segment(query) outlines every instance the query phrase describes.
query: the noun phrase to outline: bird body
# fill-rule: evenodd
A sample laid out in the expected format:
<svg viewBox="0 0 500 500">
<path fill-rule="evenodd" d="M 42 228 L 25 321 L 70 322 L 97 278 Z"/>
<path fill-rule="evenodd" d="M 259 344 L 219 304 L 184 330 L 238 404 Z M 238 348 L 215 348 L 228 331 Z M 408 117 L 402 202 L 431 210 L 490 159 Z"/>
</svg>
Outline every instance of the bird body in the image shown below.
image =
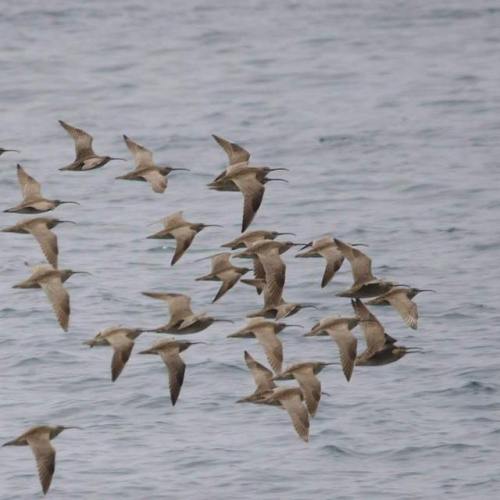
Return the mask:
<svg viewBox="0 0 500 500">
<path fill-rule="evenodd" d="M 260 402 L 272 393 L 272 391 L 276 386 L 273 380 L 273 372 L 257 361 L 246 351 L 244 351 L 244 357 L 246 365 L 251 372 L 255 382 L 256 388 L 252 394 L 237 401 L 238 402 L 249 402 L 256 403 Z M 281 404 L 278 401 L 277 404 Z"/>
</svg>

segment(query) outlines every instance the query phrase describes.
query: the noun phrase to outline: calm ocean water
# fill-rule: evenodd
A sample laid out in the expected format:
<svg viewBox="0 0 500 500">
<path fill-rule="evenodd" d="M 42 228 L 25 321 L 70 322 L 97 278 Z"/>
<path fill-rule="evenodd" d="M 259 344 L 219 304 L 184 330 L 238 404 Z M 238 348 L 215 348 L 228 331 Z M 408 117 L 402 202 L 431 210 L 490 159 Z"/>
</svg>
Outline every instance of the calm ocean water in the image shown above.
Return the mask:
<svg viewBox="0 0 500 500">
<path fill-rule="evenodd" d="M 52 214 L 79 224 L 59 226 L 60 266 L 92 272 L 92 276 L 74 276 L 68 283 L 72 303 L 71 332 L 62 333 L 43 294 L 10 288 L 28 274 L 23 262 L 41 262 L 39 247 L 29 236 L 1 234 L 0 291 L 0 438 L 3 443 L 35 423 L 79 425 L 85 429 L 65 432 L 54 441 L 59 460 L 49 496 L 60 499 L 328 499 L 488 499 L 500 496 L 499 290 L 500 150 L 500 7 L 496 1 L 415 2 L 387 1 L 217 2 L 79 2 L 23 0 L 1 7 L 0 146 L 21 149 L 21 154 L 0 157 L 0 197 L 3 210 L 20 199 L 14 169 L 18 160 L 42 183 L 46 196 L 80 201 L 81 206 L 62 206 Z M 418 297 L 421 318 L 417 332 L 409 330 L 390 308 L 375 311 L 390 333 L 404 345 L 425 349 L 384 368 L 358 368 L 349 384 L 335 365 L 321 373 L 324 395 L 307 446 L 297 438 L 284 411 L 233 402 L 254 389 L 243 361 L 244 348 L 263 361 L 262 349 L 252 340 L 225 339 L 260 302 L 252 290 L 242 285 L 211 306 L 217 285 L 193 281 L 208 270 L 208 262 L 196 262 L 239 233 L 242 196 L 210 191 L 204 185 L 225 165 L 225 157 L 209 135 L 215 133 L 245 145 L 257 163 L 289 168 L 289 184 L 271 183 L 252 227 L 296 232 L 302 242 L 332 230 L 342 240 L 367 242 L 376 274 L 439 292 Z M 190 338 L 208 342 L 185 352 L 186 379 L 176 408 L 169 405 L 166 373 L 160 359 L 136 355 L 155 339 L 151 333 L 140 337 L 129 363 L 116 383 L 110 383 L 111 348 L 89 350 L 81 343 L 109 324 L 156 327 L 167 321 L 164 305 L 140 295 L 144 289 L 191 293 L 195 308 L 235 320 L 235 325 L 220 324 Z M 133 164 L 117 162 L 85 174 L 58 172 L 73 159 L 73 145 L 56 120 L 62 119 L 92 132 L 97 153 L 129 157 L 120 135 L 125 133 L 153 150 L 157 161 L 193 170 L 170 175 L 167 193 L 156 195 L 146 185 L 113 180 Z M 322 260 L 294 260 L 292 251 L 284 257 L 288 265 L 286 299 L 318 303 L 319 310 L 304 310 L 292 320 L 307 327 L 330 312 L 351 313 L 348 301 L 333 296 L 351 280 L 348 265 L 321 291 Z M 204 230 L 177 266 L 170 268 L 171 246 L 145 239 L 155 228 L 146 225 L 180 208 L 188 219 L 225 226 Z M 31 499 L 41 495 L 33 458 L 27 448 L 0 449 L 0 498 Z M 282 334 L 286 361 L 338 359 L 337 351 L 330 339 L 304 339 L 297 329 Z M 2 228 L 22 217 L 1 213 Z"/>
</svg>

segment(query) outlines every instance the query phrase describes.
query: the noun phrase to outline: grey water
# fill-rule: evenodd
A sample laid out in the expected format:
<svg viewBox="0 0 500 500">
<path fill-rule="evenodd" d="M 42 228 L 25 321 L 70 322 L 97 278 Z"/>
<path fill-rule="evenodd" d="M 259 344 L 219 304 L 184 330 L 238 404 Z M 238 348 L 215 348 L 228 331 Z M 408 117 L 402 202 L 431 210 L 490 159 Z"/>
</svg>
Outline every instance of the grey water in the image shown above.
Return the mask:
<svg viewBox="0 0 500 500">
<path fill-rule="evenodd" d="M 57 465 L 49 496 L 56 499 L 291 499 L 488 499 L 500 496 L 499 266 L 500 176 L 500 7 L 497 1 L 265 1 L 261 0 L 76 2 L 23 0 L 3 4 L 0 16 L 0 146 L 22 150 L 0 157 L 0 209 L 11 207 L 21 200 L 14 169 L 18 161 L 43 185 L 44 195 L 81 202 L 60 207 L 52 215 L 79 223 L 57 227 L 61 266 L 93 273 L 75 276 L 67 284 L 72 303 L 70 331 L 63 334 L 43 293 L 10 288 L 29 274 L 24 262 L 35 264 L 44 260 L 35 240 L 25 235 L 0 234 L 0 441 L 9 441 L 34 424 L 80 425 L 56 438 Z M 226 339 L 261 302 L 253 290 L 241 284 L 212 306 L 217 284 L 193 281 L 208 270 L 208 261 L 197 262 L 240 233 L 242 196 L 211 191 L 204 185 L 226 166 L 226 156 L 210 136 L 212 132 L 244 145 L 258 164 L 290 168 L 288 183 L 270 183 L 252 227 L 295 232 L 302 242 L 332 231 L 340 239 L 367 243 L 375 274 L 439 292 L 419 295 L 419 330 L 409 330 L 390 307 L 373 311 L 400 344 L 424 349 L 384 368 L 358 368 L 348 384 L 337 365 L 321 372 L 324 395 L 306 445 L 296 436 L 285 411 L 234 402 L 254 389 L 242 358 L 245 348 L 264 363 L 263 353 L 254 340 Z M 141 336 L 123 373 L 113 385 L 110 380 L 111 348 L 90 349 L 81 343 L 109 325 L 155 327 L 167 322 L 167 307 L 140 294 L 146 290 L 190 293 L 195 309 L 233 320 L 189 337 L 208 342 L 185 351 L 186 377 L 177 406 L 169 404 L 167 374 L 160 359 L 136 354 L 156 340 L 153 333 Z M 291 319 L 307 328 L 324 315 L 352 313 L 349 302 L 334 295 L 352 281 L 347 263 L 326 289 L 319 288 L 324 261 L 293 259 L 293 250 L 284 256 L 287 266 L 286 300 L 316 302 L 318 310 L 306 309 Z M 29 499 L 42 497 L 32 453 L 26 448 L 0 448 L 0 498 Z M 114 180 L 133 165 L 121 137 L 124 133 L 153 150 L 157 161 L 192 170 L 171 174 L 165 194 L 154 194 L 147 184 Z M 146 226 L 181 208 L 191 221 L 222 224 L 224 228 L 206 228 L 177 265 L 169 267 L 173 246 L 145 238 L 161 226 Z M 73 159 L 73 142 L 57 123 L 58 118 L 92 132 L 97 153 L 129 158 L 83 174 L 57 171 Z M 337 348 L 329 338 L 304 338 L 299 328 L 282 333 L 286 363 L 304 360 L 338 360 Z M 1 213 L 1 228 L 24 217 Z"/>
</svg>

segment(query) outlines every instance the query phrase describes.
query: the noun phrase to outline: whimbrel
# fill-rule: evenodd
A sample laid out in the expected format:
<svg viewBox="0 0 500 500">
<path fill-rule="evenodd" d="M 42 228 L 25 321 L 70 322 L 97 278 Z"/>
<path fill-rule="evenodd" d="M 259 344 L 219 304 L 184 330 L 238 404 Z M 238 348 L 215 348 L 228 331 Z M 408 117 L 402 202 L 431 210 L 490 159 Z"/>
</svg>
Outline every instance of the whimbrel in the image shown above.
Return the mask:
<svg viewBox="0 0 500 500">
<path fill-rule="evenodd" d="M 164 229 L 148 237 L 150 239 L 176 239 L 176 249 L 171 262 L 172 267 L 177 262 L 191 245 L 196 235 L 202 230 L 207 227 L 223 227 L 215 224 L 191 223 L 184 219 L 182 210 L 170 215 L 163 219 Z"/>
<path fill-rule="evenodd" d="M 291 316 L 297 313 L 301 310 L 305 308 L 313 308 L 317 309 L 316 305 L 309 303 L 291 303 L 287 302 L 282 298 L 280 303 L 277 305 L 272 305 L 267 308 L 265 304 L 261 310 L 250 312 L 247 316 L 248 318 L 260 316 L 273 319 L 278 320 Z M 257 281 L 255 280 L 245 280 L 248 281 Z"/>
<path fill-rule="evenodd" d="M 59 224 L 64 223 L 70 223 L 75 224 L 75 222 L 46 217 L 38 217 L 21 221 L 14 225 L 1 230 L 1 232 L 8 232 L 22 234 L 31 234 L 36 239 L 49 263 L 55 268 L 57 268 L 58 262 L 58 249 L 57 236 L 50 230 Z"/>
<path fill-rule="evenodd" d="M 279 402 L 284 409 L 286 409 L 292 421 L 294 428 L 301 439 L 307 442 L 309 438 L 309 415 L 307 407 L 303 403 L 304 397 L 302 391 L 299 387 L 276 387 L 270 395 L 265 398 L 263 402 L 272 403 Z"/>
<path fill-rule="evenodd" d="M 11 208 L 3 211 L 10 213 L 42 213 L 52 210 L 62 204 L 80 204 L 72 201 L 52 200 L 44 198 L 41 193 L 41 185 L 32 177 L 26 172 L 19 163 L 17 166 L 17 173 L 18 181 L 22 191 L 23 197 L 23 201 L 19 204 Z"/>
<path fill-rule="evenodd" d="M 168 370 L 169 376 L 169 380 L 170 394 L 172 405 L 175 405 L 180 393 L 181 388 L 183 384 L 186 366 L 179 354 L 194 344 L 198 344 L 201 342 L 178 341 L 174 339 L 168 339 L 156 342 L 151 348 L 141 352 L 138 354 L 156 354 L 160 355 Z"/>
<path fill-rule="evenodd" d="M 249 370 L 251 371 L 256 387 L 255 391 L 249 396 L 242 398 L 237 401 L 238 403 L 245 402 L 251 402 L 255 403 L 260 401 L 270 394 L 276 386 L 273 380 L 274 373 L 270 370 L 260 363 L 255 360 L 247 351 L 244 351 L 244 356 L 245 362 Z"/>
<path fill-rule="evenodd" d="M 62 285 L 71 275 L 76 274 L 88 274 L 87 273 L 68 270 L 60 270 L 54 269 L 50 264 L 40 264 L 32 267 L 32 273 L 29 278 L 13 286 L 13 288 L 29 289 L 42 288 L 51 304 L 60 325 L 64 331 L 68 330 L 69 319 L 70 315 L 70 298 L 68 293 Z"/>
<path fill-rule="evenodd" d="M 114 352 L 111 364 L 111 379 L 113 383 L 116 380 L 122 371 L 130 356 L 133 348 L 135 339 L 142 333 L 152 331 L 150 330 L 134 328 L 135 329 L 118 326 L 113 326 L 105 329 L 98 333 L 94 338 L 83 343 L 92 347 L 97 346 L 108 345 L 113 348 Z"/>
<path fill-rule="evenodd" d="M 316 375 L 322 371 L 327 366 L 334 363 L 316 362 L 301 362 L 290 366 L 281 373 L 275 376 L 273 380 L 290 380 L 295 378 L 299 384 L 305 400 L 307 408 L 311 417 L 315 416 L 321 396 L 321 385 L 320 381 Z"/>
<path fill-rule="evenodd" d="M 97 155 L 92 148 L 93 137 L 83 130 L 70 125 L 59 119 L 59 124 L 63 127 L 75 142 L 75 150 L 76 156 L 74 161 L 70 164 L 59 169 L 62 171 L 86 171 L 96 169 L 102 167 L 112 160 L 119 160 L 126 161 L 122 158 L 118 158 L 114 157 Z"/>
<path fill-rule="evenodd" d="M 287 327 L 297 326 L 301 327 L 301 325 L 293 325 L 271 321 L 262 317 L 250 318 L 244 327 L 232 334 L 228 335 L 228 338 L 251 338 L 255 337 L 264 349 L 267 358 L 272 368 L 277 374 L 281 373 L 283 358 L 283 347 L 281 342 L 277 336 L 277 334 Z"/>
<path fill-rule="evenodd" d="M 212 301 L 213 304 L 215 302 L 220 298 L 238 282 L 242 276 L 252 270 L 249 268 L 235 266 L 230 262 L 231 254 L 230 252 L 223 252 L 212 256 L 212 268 L 209 274 L 196 278 L 196 281 L 221 281 L 222 283 L 216 295 Z"/>
<path fill-rule="evenodd" d="M 385 300 L 394 307 L 404 321 L 406 325 L 413 329 L 417 330 L 418 312 L 417 304 L 408 297 L 408 288 L 394 287 L 384 294 L 379 299 Z"/>
<path fill-rule="evenodd" d="M 241 248 L 247 248 L 257 241 L 264 240 L 273 240 L 277 237 L 283 235 L 291 235 L 295 236 L 295 233 L 286 232 L 282 232 L 262 230 L 255 230 L 253 231 L 249 231 L 242 234 L 236 238 L 220 246 L 229 248 L 233 250 Z"/>
<path fill-rule="evenodd" d="M 8 152 L 15 152 L 19 153 L 20 151 L 13 149 L 9 149 L 1 148 L 0 146 L 0 156 L 5 153 Z"/>
<path fill-rule="evenodd" d="M 135 170 L 115 178 L 118 179 L 149 182 L 154 192 L 158 193 L 162 193 L 166 190 L 168 181 L 167 176 L 170 172 L 182 170 L 187 171 L 190 169 L 182 168 L 176 168 L 168 166 L 157 166 L 154 162 L 152 152 L 141 145 L 135 142 L 125 135 L 122 136 L 129 150 L 132 154 L 134 158 L 136 166 Z"/>
<path fill-rule="evenodd" d="M 436 290 L 426 289 L 421 289 L 410 287 L 405 287 L 404 290 L 406 290 L 406 295 L 410 301 L 417 295 L 422 292 L 432 292 L 436 293 Z M 390 304 L 386 297 L 382 295 L 366 301 L 366 305 L 387 306 L 391 305 Z"/>
<path fill-rule="evenodd" d="M 398 284 L 392 282 L 379 279 L 373 276 L 371 267 L 371 259 L 365 254 L 356 248 L 335 238 L 334 241 L 340 251 L 350 262 L 354 281 L 353 285 L 348 289 L 335 295 L 342 297 L 363 298 L 377 296 L 385 293 Z"/>
<path fill-rule="evenodd" d="M 55 469 L 55 463 L 56 451 L 51 445 L 50 441 L 60 434 L 63 430 L 70 429 L 80 429 L 79 427 L 61 426 L 37 426 L 30 429 L 14 440 L 7 442 L 2 446 L 30 446 L 36 460 L 39 477 L 43 493 L 46 494 L 49 489 Z"/>
<path fill-rule="evenodd" d="M 152 292 L 141 292 L 146 296 L 167 302 L 170 313 L 170 319 L 167 324 L 159 328 L 155 329 L 156 332 L 161 333 L 188 334 L 200 332 L 211 326 L 215 322 L 233 322 L 229 320 L 210 316 L 206 313 L 193 313 L 191 306 L 191 298 L 187 295 L 176 293 Z"/>
</svg>

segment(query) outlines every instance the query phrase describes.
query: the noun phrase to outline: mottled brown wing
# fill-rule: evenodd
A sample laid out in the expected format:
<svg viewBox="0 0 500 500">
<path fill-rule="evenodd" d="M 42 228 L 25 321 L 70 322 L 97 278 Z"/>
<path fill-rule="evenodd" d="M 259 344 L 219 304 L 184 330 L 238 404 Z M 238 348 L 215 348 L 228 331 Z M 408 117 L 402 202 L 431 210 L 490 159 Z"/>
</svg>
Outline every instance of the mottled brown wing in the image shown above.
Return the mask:
<svg viewBox="0 0 500 500">
<path fill-rule="evenodd" d="M 251 372 L 257 387 L 257 392 L 266 391 L 272 389 L 277 385 L 272 381 L 273 373 L 267 368 L 263 365 L 258 362 L 245 350 L 244 355 L 245 361 L 248 368 Z"/>
<path fill-rule="evenodd" d="M 236 176 L 233 181 L 244 196 L 243 216 L 242 225 L 242 233 L 246 230 L 252 221 L 262 202 L 265 189 L 264 185 L 257 180 L 255 173 L 251 172 L 246 174 Z"/>
<path fill-rule="evenodd" d="M 366 347 L 367 351 L 373 353 L 378 351 L 384 347 L 386 341 L 384 328 L 374 315 L 371 313 L 360 299 L 356 299 L 351 301 L 353 309 L 359 318 L 361 327 L 366 341 Z"/>
<path fill-rule="evenodd" d="M 350 262 L 352 271 L 353 278 L 355 283 L 364 283 L 375 279 L 372 273 L 371 264 L 371 259 L 365 254 L 359 250 L 337 239 L 333 240 L 340 251 Z"/>
<path fill-rule="evenodd" d="M 259 256 L 265 271 L 265 280 L 266 284 L 264 287 L 264 308 L 269 308 L 279 306 L 281 302 L 286 276 L 286 266 L 284 262 L 281 258 L 277 250 L 272 250 L 274 251 L 264 253 Z"/>
<path fill-rule="evenodd" d="M 406 289 L 392 291 L 387 294 L 386 298 L 392 306 L 396 309 L 408 327 L 413 329 L 417 329 L 418 313 L 417 304 L 408 298 Z"/>
<path fill-rule="evenodd" d="M 75 142 L 75 152 L 77 160 L 86 158 L 95 154 L 92 148 L 93 137 L 89 134 L 83 130 L 72 126 L 68 124 L 61 120 L 59 120 L 60 125 L 65 129 Z"/>
<path fill-rule="evenodd" d="M 126 144 L 129 150 L 133 156 L 137 170 L 147 167 L 151 167 L 154 166 L 153 155 L 151 151 L 139 144 L 134 141 L 125 135 L 123 137 Z"/>
<path fill-rule="evenodd" d="M 39 244 L 48 262 L 55 268 L 57 268 L 58 262 L 58 248 L 57 237 L 47 226 L 45 222 L 36 222 L 27 226 L 27 230 L 33 235 Z"/>
<path fill-rule="evenodd" d="M 30 446 L 34 455 L 37 465 L 38 473 L 44 495 L 48 492 L 55 469 L 55 463 L 56 451 L 51 445 L 48 432 L 43 434 L 38 434 L 35 436 L 26 438 Z"/>
<path fill-rule="evenodd" d="M 214 274 L 221 272 L 233 267 L 230 262 L 231 252 L 223 252 L 213 255 L 211 258 L 211 273 Z"/>
<path fill-rule="evenodd" d="M 322 249 L 318 253 L 326 259 L 326 265 L 321 284 L 322 288 L 326 286 L 331 280 L 342 265 L 344 261 L 344 258 L 342 254 L 338 249 L 332 246 Z"/>
<path fill-rule="evenodd" d="M 310 367 L 306 367 L 294 371 L 293 374 L 300 386 L 310 415 L 314 418 L 318 407 L 321 396 L 321 383 Z"/>
<path fill-rule="evenodd" d="M 239 280 L 241 276 L 240 274 L 233 270 L 229 269 L 229 270 L 222 272 L 218 274 L 219 278 L 222 280 L 222 284 L 212 302 L 216 302 L 219 299 L 236 284 Z"/>
<path fill-rule="evenodd" d="M 107 340 L 113 348 L 114 352 L 111 365 L 112 382 L 114 382 L 118 377 L 122 371 L 130 356 L 135 342 L 129 338 L 124 332 L 120 331 L 106 337 Z"/>
<path fill-rule="evenodd" d="M 32 177 L 24 170 L 22 166 L 18 164 L 17 167 L 17 174 L 19 185 L 20 185 L 24 200 L 27 201 L 41 197 L 41 185 Z"/>
<path fill-rule="evenodd" d="M 299 395 L 295 394 L 290 394 L 280 399 L 281 404 L 287 411 L 292 421 L 294 428 L 301 439 L 307 442 L 309 438 L 309 417 L 307 408 L 303 404 Z"/>
<path fill-rule="evenodd" d="M 226 153 L 228 157 L 229 163 L 231 165 L 243 162 L 247 162 L 250 158 L 250 153 L 238 144 L 234 143 L 215 135 L 211 135 L 215 140 L 223 149 Z"/>
<path fill-rule="evenodd" d="M 258 341 L 264 349 L 267 358 L 272 368 L 276 374 L 281 373 L 283 360 L 283 347 L 281 341 L 274 332 L 274 329 L 270 326 L 265 326 L 252 329 Z"/>
<path fill-rule="evenodd" d="M 60 325 L 64 331 L 68 330 L 70 311 L 70 298 L 68 293 L 63 286 L 59 275 L 51 272 L 47 277 L 40 280 L 39 284 L 46 294 L 52 306 Z"/>
<path fill-rule="evenodd" d="M 161 174 L 158 170 L 154 169 L 149 170 L 145 171 L 141 174 L 144 179 L 149 182 L 154 192 L 158 193 L 162 193 L 166 190 L 167 186 L 167 178 Z"/>
<path fill-rule="evenodd" d="M 179 353 L 179 348 L 173 346 L 166 349 L 162 350 L 160 354 L 167 367 L 169 375 L 169 386 L 172 405 L 175 405 L 180 393 L 181 388 L 183 384 L 185 372 L 185 365 Z"/>
<path fill-rule="evenodd" d="M 357 352 L 357 340 L 348 328 L 347 323 L 340 323 L 325 329 L 336 343 L 338 347 L 342 369 L 347 381 L 349 381 L 351 377 Z"/>
<path fill-rule="evenodd" d="M 173 230 L 171 233 L 176 240 L 176 249 L 173 257 L 171 261 L 172 266 L 179 260 L 192 243 L 193 240 L 196 235 L 196 231 L 192 229 L 188 226 L 184 226 Z"/>
</svg>

